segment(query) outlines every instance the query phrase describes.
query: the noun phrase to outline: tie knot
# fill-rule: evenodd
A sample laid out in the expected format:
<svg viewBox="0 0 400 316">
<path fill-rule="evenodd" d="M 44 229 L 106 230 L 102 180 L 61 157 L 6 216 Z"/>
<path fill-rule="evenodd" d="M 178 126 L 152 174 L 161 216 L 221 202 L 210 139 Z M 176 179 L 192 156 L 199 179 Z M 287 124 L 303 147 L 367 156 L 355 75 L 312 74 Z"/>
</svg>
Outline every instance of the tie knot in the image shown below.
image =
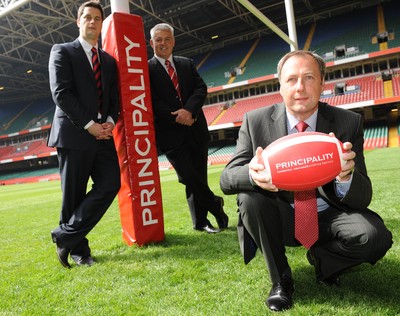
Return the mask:
<svg viewBox="0 0 400 316">
<path fill-rule="evenodd" d="M 97 54 L 97 49 L 94 47 L 93 46 L 91 50 L 93 54 Z"/>
<path fill-rule="evenodd" d="M 165 64 L 167 68 L 169 68 L 171 64 L 169 60 L 165 60 Z"/>
<path fill-rule="evenodd" d="M 303 132 L 307 129 L 308 125 L 308 124 L 302 121 L 300 121 L 295 127 L 298 131 L 299 132 Z"/>
</svg>

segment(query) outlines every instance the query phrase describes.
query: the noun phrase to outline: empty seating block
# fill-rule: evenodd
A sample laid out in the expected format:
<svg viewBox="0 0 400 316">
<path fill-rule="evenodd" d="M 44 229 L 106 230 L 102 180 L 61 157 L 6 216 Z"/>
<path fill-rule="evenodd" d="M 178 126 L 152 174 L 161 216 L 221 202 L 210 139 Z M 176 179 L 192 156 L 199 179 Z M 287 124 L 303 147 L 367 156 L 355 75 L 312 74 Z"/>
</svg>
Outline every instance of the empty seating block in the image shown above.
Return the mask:
<svg viewBox="0 0 400 316">
<path fill-rule="evenodd" d="M 364 149 L 384 148 L 387 147 L 388 143 L 388 127 L 385 125 L 378 125 L 380 126 L 376 126 L 365 128 L 364 133 Z"/>
</svg>

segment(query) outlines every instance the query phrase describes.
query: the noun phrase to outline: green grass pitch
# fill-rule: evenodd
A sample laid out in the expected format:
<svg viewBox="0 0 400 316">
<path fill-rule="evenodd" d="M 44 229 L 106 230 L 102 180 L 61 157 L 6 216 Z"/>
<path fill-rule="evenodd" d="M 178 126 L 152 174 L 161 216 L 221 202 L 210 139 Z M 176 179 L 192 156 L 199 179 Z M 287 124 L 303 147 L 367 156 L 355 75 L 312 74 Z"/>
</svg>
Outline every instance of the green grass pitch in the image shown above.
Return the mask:
<svg viewBox="0 0 400 316">
<path fill-rule="evenodd" d="M 184 187 L 178 183 L 174 171 L 161 171 L 166 239 L 163 243 L 139 247 L 128 247 L 122 242 L 118 206 L 116 199 L 101 221 L 89 235 L 93 255 L 98 262 L 94 267 L 73 267 L 69 270 L 62 268 L 56 258 L 55 247 L 50 238 L 50 231 L 57 225 L 61 198 L 59 181 L 41 183 L 0 186 L 0 315 L 225 315 L 265 315 L 270 313 L 264 303 L 271 286 L 263 259 L 259 253 L 249 265 L 244 265 L 238 246 L 236 230 L 237 218 L 235 196 L 225 196 L 225 208 L 230 218 L 230 228 L 216 236 L 194 231 L 191 227 L 191 220 L 184 196 Z M 296 286 L 293 308 L 282 315 L 400 315 L 400 265 L 399 238 L 400 214 L 399 210 L 400 168 L 400 147 L 367 151 L 366 158 L 369 174 L 373 182 L 374 196 L 370 207 L 381 215 L 394 235 L 394 244 L 384 259 L 374 266 L 364 265 L 355 268 L 343 275 L 341 288 L 331 288 L 315 284 L 314 268 L 308 264 L 303 247 L 287 248 L 288 257 L 292 267 Z M 219 188 L 219 179 L 223 166 L 210 166 L 209 171 L 209 184 L 217 194 L 222 194 Z"/>
</svg>

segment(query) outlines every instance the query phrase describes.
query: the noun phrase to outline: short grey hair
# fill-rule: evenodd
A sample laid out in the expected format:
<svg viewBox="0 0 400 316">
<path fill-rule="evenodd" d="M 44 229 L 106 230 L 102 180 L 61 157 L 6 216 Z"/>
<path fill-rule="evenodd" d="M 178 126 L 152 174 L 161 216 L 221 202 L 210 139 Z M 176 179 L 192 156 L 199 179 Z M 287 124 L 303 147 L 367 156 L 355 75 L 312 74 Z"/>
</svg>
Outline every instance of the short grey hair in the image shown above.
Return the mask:
<svg viewBox="0 0 400 316">
<path fill-rule="evenodd" d="M 277 68 L 277 72 L 279 83 L 281 80 L 281 75 L 282 69 L 286 61 L 290 58 L 294 56 L 309 56 L 313 57 L 316 61 L 319 67 L 322 82 L 324 80 L 326 71 L 326 67 L 324 59 L 317 54 L 313 52 L 304 50 L 298 50 L 296 51 L 292 51 L 286 54 L 282 57 L 278 63 Z"/>
<path fill-rule="evenodd" d="M 173 36 L 174 34 L 174 28 L 170 25 L 166 23 L 158 23 L 160 24 L 156 24 L 150 31 L 150 35 L 153 40 L 154 36 L 154 35 L 156 31 L 168 31 L 172 33 Z"/>
</svg>

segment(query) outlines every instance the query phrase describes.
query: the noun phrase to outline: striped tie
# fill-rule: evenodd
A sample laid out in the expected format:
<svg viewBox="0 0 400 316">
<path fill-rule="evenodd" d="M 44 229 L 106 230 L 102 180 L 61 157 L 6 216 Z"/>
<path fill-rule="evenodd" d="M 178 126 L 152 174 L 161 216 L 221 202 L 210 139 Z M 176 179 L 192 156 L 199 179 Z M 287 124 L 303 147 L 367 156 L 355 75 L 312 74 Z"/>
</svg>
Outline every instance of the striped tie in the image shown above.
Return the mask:
<svg viewBox="0 0 400 316">
<path fill-rule="evenodd" d="M 316 195 L 316 191 L 314 188 L 313 190 L 299 191 L 294 192 L 295 223 L 295 235 L 296 239 L 308 249 L 318 240 L 318 216 Z M 296 129 L 300 132 L 304 132 L 308 126 L 308 124 L 301 121 L 296 125 Z"/>
<path fill-rule="evenodd" d="M 176 73 L 175 70 L 171 64 L 169 60 L 166 60 L 165 63 L 166 68 L 170 77 L 172 81 L 176 91 L 179 97 L 180 97 L 180 92 L 178 78 Z"/>
<path fill-rule="evenodd" d="M 92 63 L 94 75 L 97 87 L 98 92 L 98 96 L 99 112 L 101 112 L 102 100 L 102 91 L 101 72 L 100 64 L 99 60 L 97 50 L 94 46 L 91 50 L 92 52 Z"/>
</svg>

